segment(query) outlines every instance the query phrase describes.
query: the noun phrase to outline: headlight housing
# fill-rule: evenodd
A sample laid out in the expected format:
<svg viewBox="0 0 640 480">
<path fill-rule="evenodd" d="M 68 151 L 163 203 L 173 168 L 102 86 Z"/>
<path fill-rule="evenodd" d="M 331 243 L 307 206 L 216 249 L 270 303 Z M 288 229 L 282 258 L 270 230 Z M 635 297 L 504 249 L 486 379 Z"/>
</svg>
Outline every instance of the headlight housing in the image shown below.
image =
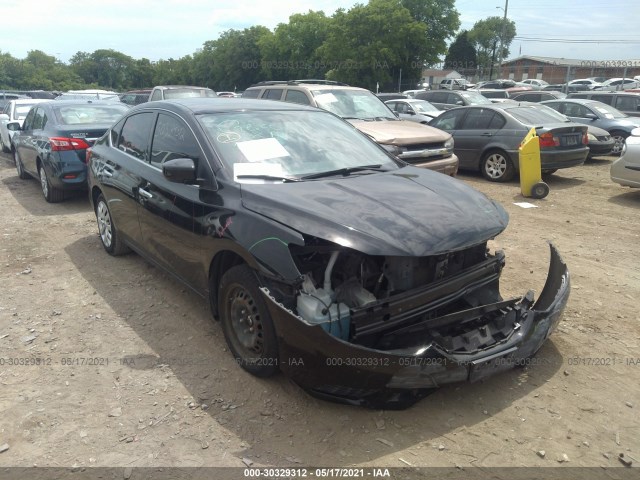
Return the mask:
<svg viewBox="0 0 640 480">
<path fill-rule="evenodd" d="M 446 149 L 452 152 L 454 148 L 454 141 L 453 137 L 450 137 L 446 142 L 445 140 L 444 146 Z"/>
<path fill-rule="evenodd" d="M 590 133 L 587 134 L 588 139 L 590 142 L 593 141 L 597 141 L 597 137 L 594 135 Z"/>
</svg>

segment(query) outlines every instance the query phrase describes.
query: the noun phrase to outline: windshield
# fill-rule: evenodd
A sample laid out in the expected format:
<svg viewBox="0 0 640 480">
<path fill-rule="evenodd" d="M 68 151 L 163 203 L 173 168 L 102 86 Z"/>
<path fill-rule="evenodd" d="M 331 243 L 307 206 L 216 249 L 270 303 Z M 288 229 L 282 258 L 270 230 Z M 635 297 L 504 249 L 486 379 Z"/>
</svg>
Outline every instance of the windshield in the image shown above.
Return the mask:
<svg viewBox="0 0 640 480">
<path fill-rule="evenodd" d="M 30 109 L 34 104 L 21 104 L 15 106 L 15 110 L 14 115 L 16 119 L 20 120 L 24 120 L 25 119 L 27 114 Z"/>
<path fill-rule="evenodd" d="M 164 98 L 167 99 L 193 98 L 196 97 L 217 97 L 216 93 L 212 89 L 198 88 L 175 88 L 173 89 L 166 89 L 164 93 Z"/>
<path fill-rule="evenodd" d="M 457 92 L 470 103 L 468 104 L 491 104 L 492 102 L 481 94 L 476 92 L 463 91 L 465 92 Z"/>
<path fill-rule="evenodd" d="M 319 111 L 262 111 L 234 112 L 198 115 L 198 119 L 225 166 L 232 172 L 236 181 L 250 183 L 264 183 L 264 180 L 248 177 L 267 176 L 290 178 L 305 176 L 338 169 L 348 169 L 362 166 L 379 165 L 384 169 L 398 168 L 391 158 L 373 142 L 350 125 L 324 112 Z"/>
<path fill-rule="evenodd" d="M 606 104 L 602 103 L 598 105 L 589 105 L 593 108 L 601 115 L 608 119 L 619 118 L 627 118 L 628 116 L 615 108 Z"/>
<path fill-rule="evenodd" d="M 553 123 L 566 122 L 566 118 L 561 119 L 558 115 L 549 113 L 548 111 L 540 109 L 539 107 L 518 106 L 513 108 L 506 109 L 507 112 L 526 125 L 533 126 L 539 126 L 549 122 Z"/>
<path fill-rule="evenodd" d="M 312 91 L 318 107 L 325 109 L 341 117 L 348 119 L 375 120 L 387 119 L 390 120 L 398 120 L 387 106 L 378 98 L 370 92 L 366 90 L 359 90 L 319 89 Z"/>
<path fill-rule="evenodd" d="M 123 104 L 114 103 L 112 104 L 106 104 L 102 105 L 98 104 L 72 105 L 60 107 L 55 110 L 57 116 L 61 124 L 68 125 L 91 124 L 101 124 L 99 125 L 111 124 L 120 118 L 123 114 L 129 110 L 129 107 Z"/>
<path fill-rule="evenodd" d="M 415 111 L 420 113 L 425 112 L 438 112 L 439 110 L 429 102 L 422 100 L 418 100 L 410 102 L 410 104 L 414 109 Z"/>
</svg>

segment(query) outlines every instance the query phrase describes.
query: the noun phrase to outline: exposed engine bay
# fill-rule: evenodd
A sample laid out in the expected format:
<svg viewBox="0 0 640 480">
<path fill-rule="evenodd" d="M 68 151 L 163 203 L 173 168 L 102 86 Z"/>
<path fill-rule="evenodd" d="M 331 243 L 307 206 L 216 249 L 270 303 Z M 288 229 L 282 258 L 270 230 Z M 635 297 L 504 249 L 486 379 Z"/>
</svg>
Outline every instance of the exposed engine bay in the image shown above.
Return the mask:
<svg viewBox="0 0 640 480">
<path fill-rule="evenodd" d="M 305 246 L 290 246 L 293 258 L 303 276 L 293 301 L 288 302 L 299 317 L 309 324 L 318 325 L 333 336 L 352 343 L 382 350 L 397 350 L 434 342 L 444 351 L 469 353 L 490 347 L 506 339 L 520 320 L 518 303 L 524 298 L 503 301 L 498 290 L 499 277 L 504 264 L 503 252 L 489 253 L 486 242 L 460 251 L 424 257 L 372 256 L 312 238 Z M 532 296 L 524 305 L 529 306 L 532 302 Z"/>
</svg>

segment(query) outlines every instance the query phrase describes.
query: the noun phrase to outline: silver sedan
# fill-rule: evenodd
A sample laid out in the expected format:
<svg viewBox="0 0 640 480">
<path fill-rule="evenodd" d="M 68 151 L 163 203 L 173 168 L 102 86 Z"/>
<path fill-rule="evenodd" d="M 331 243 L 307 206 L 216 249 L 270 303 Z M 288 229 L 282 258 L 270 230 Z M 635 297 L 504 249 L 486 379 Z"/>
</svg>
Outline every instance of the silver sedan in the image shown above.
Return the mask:
<svg viewBox="0 0 640 480">
<path fill-rule="evenodd" d="M 613 181 L 621 185 L 636 188 L 640 188 L 640 128 L 635 128 L 626 140 L 621 157 L 614 162 L 611 167 L 610 174 Z"/>
</svg>

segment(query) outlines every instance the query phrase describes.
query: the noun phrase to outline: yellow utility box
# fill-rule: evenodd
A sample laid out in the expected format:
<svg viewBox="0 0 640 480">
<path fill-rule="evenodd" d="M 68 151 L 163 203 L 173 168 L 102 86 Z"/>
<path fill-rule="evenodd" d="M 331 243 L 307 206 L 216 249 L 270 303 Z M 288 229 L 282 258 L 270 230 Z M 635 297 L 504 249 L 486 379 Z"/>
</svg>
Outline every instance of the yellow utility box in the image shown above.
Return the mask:
<svg viewBox="0 0 640 480">
<path fill-rule="evenodd" d="M 519 166 L 521 191 L 523 196 L 541 199 L 547 196 L 549 192 L 549 186 L 541 179 L 541 166 L 539 138 L 536 133 L 535 128 L 532 128 L 525 137 L 519 147 Z"/>
</svg>

